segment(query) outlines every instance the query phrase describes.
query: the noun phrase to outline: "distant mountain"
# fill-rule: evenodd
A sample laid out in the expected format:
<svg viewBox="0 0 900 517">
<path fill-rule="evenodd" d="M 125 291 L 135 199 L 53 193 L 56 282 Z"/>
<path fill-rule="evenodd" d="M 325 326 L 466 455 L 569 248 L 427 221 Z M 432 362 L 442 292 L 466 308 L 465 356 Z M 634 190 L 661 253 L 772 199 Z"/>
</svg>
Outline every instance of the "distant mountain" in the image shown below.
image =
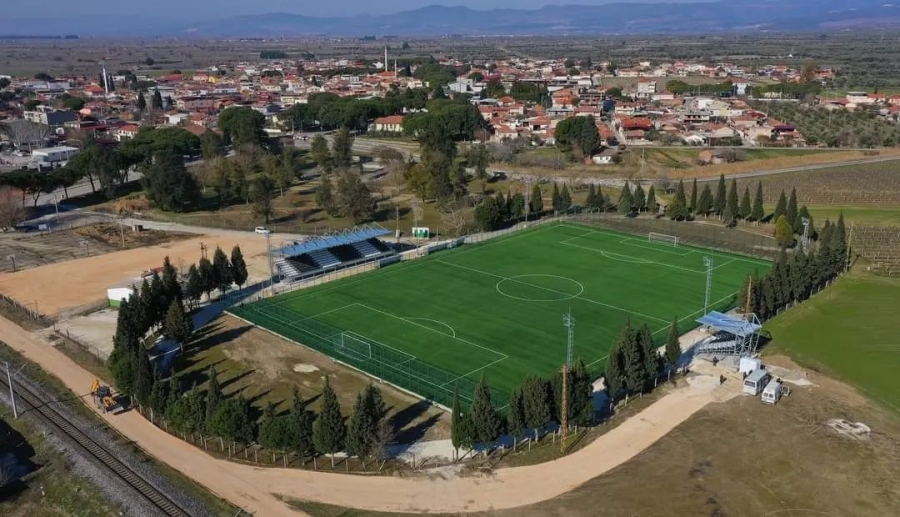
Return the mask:
<svg viewBox="0 0 900 517">
<path fill-rule="evenodd" d="M 582 5 L 547 6 L 536 10 L 514 9 L 475 10 L 465 7 L 448 7 L 435 5 L 388 15 L 359 15 L 347 17 L 314 17 L 282 13 L 230 17 L 189 22 L 157 18 L 152 19 L 130 16 L 81 17 L 64 19 L 16 19 L 5 16 L 0 19 L 0 34 L 12 35 L 59 34 L 77 34 L 81 36 L 184 37 L 290 37 L 306 35 L 357 36 L 367 35 L 432 36 L 452 34 L 469 35 L 557 35 L 668 33 L 709 33 L 766 30 L 775 31 L 861 30 L 886 27 L 900 27 L 900 0 L 724 0 L 712 2 L 688 3 L 645 3 L 623 2 L 592 6 Z"/>
</svg>

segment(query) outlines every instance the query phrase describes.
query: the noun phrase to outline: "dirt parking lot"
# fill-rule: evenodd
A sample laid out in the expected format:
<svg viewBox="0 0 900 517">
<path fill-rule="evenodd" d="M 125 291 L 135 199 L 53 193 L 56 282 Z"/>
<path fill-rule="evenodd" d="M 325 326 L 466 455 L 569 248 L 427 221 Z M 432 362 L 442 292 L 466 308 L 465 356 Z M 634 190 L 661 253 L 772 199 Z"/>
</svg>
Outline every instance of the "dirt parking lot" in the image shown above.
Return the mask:
<svg viewBox="0 0 900 517">
<path fill-rule="evenodd" d="M 105 302 L 107 288 L 131 283 L 145 271 L 162 265 L 164 257 L 168 256 L 176 267 L 186 269 L 201 258 L 201 244 L 205 245 L 210 259 L 217 245 L 229 254 L 234 245 L 240 245 L 247 263 L 251 282 L 266 279 L 269 271 L 266 255 L 266 240 L 259 235 L 248 234 L 231 236 L 196 236 L 183 240 L 151 246 L 58 262 L 16 272 L 0 274 L 0 292 L 30 307 L 37 305 L 37 310 L 42 314 L 54 317 L 68 315 Z"/>
</svg>

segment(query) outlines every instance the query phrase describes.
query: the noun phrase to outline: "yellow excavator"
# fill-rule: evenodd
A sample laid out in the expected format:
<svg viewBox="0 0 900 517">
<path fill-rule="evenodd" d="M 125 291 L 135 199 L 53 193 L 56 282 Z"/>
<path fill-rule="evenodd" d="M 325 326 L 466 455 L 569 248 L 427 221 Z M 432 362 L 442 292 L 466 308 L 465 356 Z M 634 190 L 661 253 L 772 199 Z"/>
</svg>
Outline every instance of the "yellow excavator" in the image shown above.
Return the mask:
<svg viewBox="0 0 900 517">
<path fill-rule="evenodd" d="M 93 397 L 95 404 L 98 409 L 103 409 L 104 413 L 115 410 L 118 406 L 118 402 L 113 395 L 110 386 L 101 385 L 99 379 L 94 379 L 90 392 Z"/>
</svg>

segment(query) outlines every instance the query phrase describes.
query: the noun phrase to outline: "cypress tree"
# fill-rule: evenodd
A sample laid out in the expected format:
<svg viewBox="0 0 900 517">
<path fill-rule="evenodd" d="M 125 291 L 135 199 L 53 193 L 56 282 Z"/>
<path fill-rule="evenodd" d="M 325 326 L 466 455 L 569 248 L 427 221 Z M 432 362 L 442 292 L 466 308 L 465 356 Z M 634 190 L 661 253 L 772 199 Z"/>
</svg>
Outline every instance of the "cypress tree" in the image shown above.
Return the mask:
<svg viewBox="0 0 900 517">
<path fill-rule="evenodd" d="M 168 256 L 164 258 L 162 281 L 167 303 L 166 304 L 166 308 L 173 300 L 177 300 L 180 302 L 183 298 L 182 288 L 178 280 L 177 270 L 173 267 Z"/>
<path fill-rule="evenodd" d="M 526 428 L 526 423 L 523 396 L 521 390 L 516 389 L 512 393 L 510 399 L 510 403 L 507 414 L 507 427 L 510 433 L 516 440 L 520 440 L 523 436 Z"/>
<path fill-rule="evenodd" d="M 169 383 L 163 381 L 160 376 L 158 369 L 153 368 L 153 378 L 151 394 L 149 401 L 149 405 L 157 414 L 164 415 L 170 401 L 169 387 Z"/>
<path fill-rule="evenodd" d="M 146 110 L 147 105 L 145 96 L 144 96 L 143 92 L 139 92 L 139 94 L 137 100 L 137 106 L 138 110 L 142 113 Z"/>
<path fill-rule="evenodd" d="M 322 454 L 327 454 L 331 456 L 332 468 L 334 464 L 334 454 L 340 451 L 345 443 L 347 431 L 342 413 L 335 393 L 327 377 L 322 392 L 322 404 L 320 414 L 313 425 L 312 440 L 316 451 Z"/>
<path fill-rule="evenodd" d="M 209 367 L 209 377 L 206 394 L 205 409 L 205 420 L 207 429 L 211 429 L 212 418 L 219 405 L 223 399 L 222 391 L 217 379 L 217 374 L 214 367 Z"/>
<path fill-rule="evenodd" d="M 676 188 L 674 199 L 677 202 L 682 206 L 687 207 L 687 201 L 684 187 L 683 180 L 679 180 L 679 182 Z"/>
<path fill-rule="evenodd" d="M 193 320 L 184 310 L 182 303 L 178 299 L 174 299 L 171 304 L 166 314 L 163 327 L 165 336 L 170 339 L 182 345 L 182 350 L 184 344 L 188 341 L 194 330 Z"/>
<path fill-rule="evenodd" d="M 543 202 L 541 189 L 536 182 L 532 189 L 531 199 L 529 201 L 530 212 L 535 215 L 539 217 L 543 214 Z"/>
<path fill-rule="evenodd" d="M 743 220 L 747 220 L 751 213 L 751 202 L 750 198 L 749 187 L 745 185 L 745 189 L 742 196 L 738 212 L 738 216 Z"/>
<path fill-rule="evenodd" d="M 678 321 L 677 318 L 673 320 L 667 340 L 665 348 L 665 360 L 667 366 L 670 370 L 678 366 L 682 352 L 679 341 Z"/>
<path fill-rule="evenodd" d="M 834 265 L 835 263 L 834 276 L 839 275 L 845 271 L 847 262 L 847 256 L 848 246 L 846 229 L 844 219 L 843 212 L 841 211 L 832 236 L 832 246 L 835 258 Z"/>
<path fill-rule="evenodd" d="M 593 208 L 597 206 L 596 195 L 596 188 L 592 182 L 589 186 L 585 204 L 586 208 Z"/>
<path fill-rule="evenodd" d="M 646 206 L 647 204 L 647 210 L 654 214 L 658 212 L 656 197 L 655 189 L 654 185 L 651 184 L 648 190 L 647 195 Z"/>
<path fill-rule="evenodd" d="M 731 217 L 730 219 L 733 219 L 738 216 L 739 212 L 739 201 L 738 197 L 736 180 L 732 178 L 732 181 L 729 187 L 727 197 L 726 210 L 730 213 Z"/>
<path fill-rule="evenodd" d="M 609 354 L 604 375 L 605 384 L 610 400 L 614 402 L 624 386 L 624 373 L 622 352 L 620 346 L 617 342 Z"/>
<path fill-rule="evenodd" d="M 621 347 L 623 356 L 624 377 L 625 387 L 628 392 L 632 393 L 641 391 L 645 382 L 646 374 L 642 351 L 638 340 L 637 333 L 628 321 L 621 331 L 618 341 Z"/>
<path fill-rule="evenodd" d="M 628 181 L 626 181 L 620 195 L 618 203 L 618 214 L 628 214 L 632 212 L 633 207 L 634 203 L 632 193 Z"/>
<path fill-rule="evenodd" d="M 713 203 L 713 209 L 717 216 L 721 216 L 724 212 L 727 202 L 726 195 L 727 195 L 724 175 L 722 174 L 719 179 L 717 190 Z"/>
<path fill-rule="evenodd" d="M 636 335 L 641 352 L 641 355 L 643 360 L 644 384 L 647 389 L 651 388 L 657 376 L 659 368 L 659 356 L 654 343 L 651 330 L 647 324 L 644 324 Z"/>
<path fill-rule="evenodd" d="M 588 425 L 593 422 L 594 408 L 593 383 L 592 385 L 590 372 L 583 360 L 579 359 L 576 363 L 571 373 L 571 384 L 570 411 L 569 422 L 580 425 Z"/>
<path fill-rule="evenodd" d="M 787 208 L 787 202 L 784 190 L 782 190 L 778 199 L 775 210 L 773 214 L 772 221 L 777 222 L 780 217 L 786 214 Z"/>
<path fill-rule="evenodd" d="M 595 199 L 596 203 L 595 207 L 601 210 L 606 210 L 607 206 L 607 200 L 604 195 L 602 191 L 602 187 L 598 184 L 596 191 L 596 195 Z"/>
<path fill-rule="evenodd" d="M 754 198 L 752 208 L 750 212 L 750 216 L 752 220 L 758 223 L 765 217 L 763 202 L 763 191 L 761 181 L 758 184 Z"/>
<path fill-rule="evenodd" d="M 151 395 L 153 388 L 153 382 L 155 377 L 153 367 L 149 360 L 147 353 L 141 349 L 135 349 L 133 361 L 134 369 L 134 380 L 133 389 L 131 394 L 139 405 L 149 405 Z"/>
<path fill-rule="evenodd" d="M 789 224 L 791 224 L 793 233 L 798 234 L 802 233 L 802 226 L 797 226 L 798 218 L 798 208 L 796 188 L 792 188 L 787 205 L 785 213 L 786 218 Z"/>
<path fill-rule="evenodd" d="M 156 325 L 161 324 L 168 308 L 168 301 L 165 288 L 161 278 L 157 272 L 154 272 L 150 283 L 151 303 L 149 314 L 149 322 L 151 327 Z"/>
<path fill-rule="evenodd" d="M 292 451 L 304 457 L 309 455 L 313 448 L 312 443 L 314 414 L 305 408 L 305 405 L 296 387 L 293 391 L 292 405 L 288 417 L 288 435 L 284 441 Z"/>
<path fill-rule="evenodd" d="M 213 268 L 215 271 L 216 287 L 224 294 L 233 282 L 233 277 L 228 259 L 224 252 L 217 246 L 213 259 Z"/>
<path fill-rule="evenodd" d="M 781 247 L 789 247 L 793 245 L 794 241 L 792 228 L 791 224 L 787 221 L 786 216 L 780 215 L 776 221 L 774 233 L 777 245 Z"/>
<path fill-rule="evenodd" d="M 689 208 L 692 214 L 694 214 L 697 207 L 698 199 L 698 187 L 697 180 L 698 179 L 694 178 L 692 183 L 692 187 L 690 199 Z"/>
<path fill-rule="evenodd" d="M 560 195 L 560 211 L 567 212 L 571 208 L 572 204 L 572 200 L 570 192 L 566 184 L 563 185 Z"/>
<path fill-rule="evenodd" d="M 502 430 L 502 422 L 496 412 L 491 403 L 491 398 L 490 391 L 485 377 L 483 374 L 475 389 L 470 413 L 475 429 L 477 438 L 482 444 L 487 445 L 491 444 L 499 437 Z"/>
<path fill-rule="evenodd" d="M 235 245 L 232 250 L 230 259 L 232 278 L 235 284 L 237 284 L 241 289 L 248 279 L 248 272 L 246 264 L 239 246 Z"/>
<path fill-rule="evenodd" d="M 346 437 L 346 449 L 348 454 L 356 456 L 364 460 L 368 457 L 370 452 L 372 443 L 371 432 L 374 426 L 372 419 L 372 415 L 367 410 L 365 400 L 362 394 L 357 394 L 357 397 L 347 430 Z"/>
<path fill-rule="evenodd" d="M 274 450 L 279 449 L 280 443 L 279 437 L 276 436 L 274 432 L 276 428 L 275 422 L 276 418 L 275 405 L 270 401 L 264 409 L 259 424 L 257 441 L 261 446 Z"/>
<path fill-rule="evenodd" d="M 551 203 L 552 209 L 556 212 L 560 211 L 560 192 L 557 183 L 554 182 L 551 197 Z"/>
<path fill-rule="evenodd" d="M 197 266 L 193 263 L 189 268 L 184 293 L 189 303 L 189 307 L 194 307 L 196 303 L 198 303 L 204 291 L 204 287 Z"/>
<path fill-rule="evenodd" d="M 643 212 L 646 207 L 646 196 L 645 192 L 639 182 L 635 188 L 633 196 L 633 202 L 636 209 L 638 213 Z"/>
<path fill-rule="evenodd" d="M 462 421 L 464 416 L 461 412 L 458 384 L 454 389 L 454 393 L 451 417 L 451 442 L 457 456 L 460 448 L 464 442 L 464 430 Z"/>
<path fill-rule="evenodd" d="M 527 426 L 533 430 L 534 434 L 534 439 L 537 440 L 539 431 L 545 427 L 551 420 L 551 414 L 549 388 L 545 380 L 533 375 L 525 379 L 522 391 L 524 406 L 525 421 Z"/>
<path fill-rule="evenodd" d="M 696 213 L 704 216 L 705 218 L 709 214 L 713 207 L 713 200 L 711 190 L 708 182 L 706 182 L 700 195 L 696 209 Z"/>
</svg>

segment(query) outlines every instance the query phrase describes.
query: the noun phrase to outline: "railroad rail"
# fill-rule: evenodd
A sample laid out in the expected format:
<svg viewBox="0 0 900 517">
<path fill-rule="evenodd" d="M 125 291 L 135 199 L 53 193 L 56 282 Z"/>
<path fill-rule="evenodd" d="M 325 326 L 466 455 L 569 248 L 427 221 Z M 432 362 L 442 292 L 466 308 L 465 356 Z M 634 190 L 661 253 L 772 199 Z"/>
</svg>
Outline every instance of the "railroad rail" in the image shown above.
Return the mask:
<svg viewBox="0 0 900 517">
<path fill-rule="evenodd" d="M 113 454 L 83 431 L 69 421 L 54 408 L 50 405 L 42 402 L 40 397 L 32 389 L 16 379 L 12 379 L 18 399 L 26 404 L 26 408 L 34 411 L 40 418 L 65 436 L 79 448 L 89 455 L 96 459 L 106 468 L 130 486 L 151 505 L 156 508 L 164 515 L 174 517 L 190 517 L 191 514 L 120 460 Z M 9 385 L 5 376 L 0 376 L 0 386 L 9 390 Z"/>
</svg>

